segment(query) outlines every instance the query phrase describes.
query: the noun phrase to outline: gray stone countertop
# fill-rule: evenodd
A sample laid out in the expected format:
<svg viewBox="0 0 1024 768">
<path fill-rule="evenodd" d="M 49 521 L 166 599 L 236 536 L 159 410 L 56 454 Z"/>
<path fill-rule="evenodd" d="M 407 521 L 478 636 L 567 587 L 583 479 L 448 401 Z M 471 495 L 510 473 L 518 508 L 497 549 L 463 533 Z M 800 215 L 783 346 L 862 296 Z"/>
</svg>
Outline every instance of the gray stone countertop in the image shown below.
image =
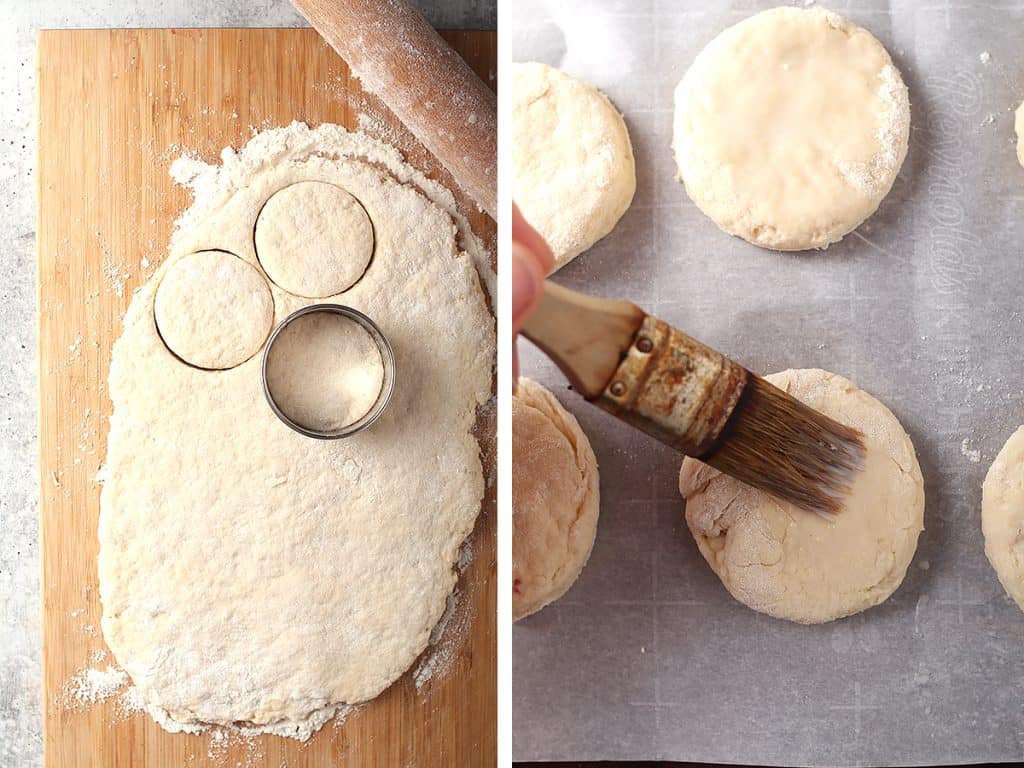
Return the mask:
<svg viewBox="0 0 1024 768">
<path fill-rule="evenodd" d="M 42 765 L 37 474 L 37 393 L 35 259 L 35 34 L 40 28 L 302 26 L 306 24 L 287 0 L 167 0 L 158 4 L 142 0 L 0 0 L 0 101 L 0 240 L 4 247 L 0 262 L 0 547 L 0 766 L 7 768 L 35 768 Z M 496 0 L 419 0 L 415 3 L 436 28 L 494 29 L 496 25 Z"/>
</svg>

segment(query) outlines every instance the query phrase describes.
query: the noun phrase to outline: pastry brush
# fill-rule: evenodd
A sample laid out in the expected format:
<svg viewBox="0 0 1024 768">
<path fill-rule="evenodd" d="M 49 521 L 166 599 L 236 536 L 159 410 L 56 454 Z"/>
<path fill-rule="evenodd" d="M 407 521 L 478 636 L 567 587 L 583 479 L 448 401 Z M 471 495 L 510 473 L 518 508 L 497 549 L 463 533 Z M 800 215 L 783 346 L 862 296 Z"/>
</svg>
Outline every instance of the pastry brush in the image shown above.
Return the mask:
<svg viewBox="0 0 1024 768">
<path fill-rule="evenodd" d="M 734 362 L 627 301 L 603 299 L 581 294 L 546 281 L 541 300 L 521 332 L 556 363 L 579 394 L 595 405 L 666 444 L 741 481 L 809 511 L 829 516 L 839 512 L 865 457 L 861 433 L 822 414 Z"/>
</svg>

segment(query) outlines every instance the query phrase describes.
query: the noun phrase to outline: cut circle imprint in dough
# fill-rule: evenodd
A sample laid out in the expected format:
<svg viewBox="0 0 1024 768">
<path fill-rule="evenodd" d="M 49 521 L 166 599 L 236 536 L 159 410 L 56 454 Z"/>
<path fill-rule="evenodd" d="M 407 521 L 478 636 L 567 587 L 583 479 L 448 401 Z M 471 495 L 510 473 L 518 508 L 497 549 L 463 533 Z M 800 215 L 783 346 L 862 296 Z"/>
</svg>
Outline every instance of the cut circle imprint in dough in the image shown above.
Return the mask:
<svg viewBox="0 0 1024 768">
<path fill-rule="evenodd" d="M 513 619 L 517 620 L 537 611 L 563 595 L 575 581 L 588 560 L 595 539 L 599 510 L 599 477 L 596 459 L 589 442 L 576 420 L 547 389 L 529 379 L 521 378 L 512 402 L 513 446 L 513 598 Z"/>
<path fill-rule="evenodd" d="M 198 368 L 217 370 L 229 369 L 241 364 L 257 353 L 269 335 L 274 319 L 274 302 L 267 282 L 255 267 L 231 253 L 218 250 L 208 250 L 185 255 L 167 269 L 157 291 L 154 304 L 155 319 L 161 337 L 170 351 L 183 361 Z"/>
<path fill-rule="evenodd" d="M 1020 427 L 1007 441 L 990 467 L 983 484 L 982 509 L 981 518 L 987 556 L 1007 594 L 1024 610 L 1024 555 L 1021 532 L 1024 528 L 1024 427 Z"/>
<path fill-rule="evenodd" d="M 265 204 L 259 214 L 255 228 L 255 246 L 259 260 L 270 278 L 276 285 L 295 295 L 308 298 L 323 298 L 341 293 L 356 283 L 366 270 L 374 251 L 374 230 L 368 214 L 358 200 L 347 191 L 333 184 L 319 181 L 303 181 L 288 186 L 274 194 Z"/>
<path fill-rule="evenodd" d="M 873 213 L 889 192 L 908 150 L 910 115 L 908 91 L 885 48 L 866 30 L 825 9 L 781 7 L 759 13 L 723 31 L 701 51 L 676 88 L 673 145 L 682 181 L 694 203 L 724 231 L 770 249 L 787 251 L 823 248 L 847 235 Z"/>
<path fill-rule="evenodd" d="M 745 485 L 696 460 L 685 458 L 680 475 L 680 490 L 686 501 L 685 518 L 702 555 L 735 599 L 760 612 L 799 623 L 817 624 L 857 613 L 885 601 L 900 585 L 915 551 L 923 524 L 924 502 L 923 480 L 910 438 L 888 408 L 841 376 L 817 369 L 789 370 L 766 377 L 768 381 L 828 416 L 861 431 L 867 448 L 864 464 L 841 511 L 831 522 Z"/>
<path fill-rule="evenodd" d="M 608 234 L 629 207 L 636 189 L 635 161 L 625 121 L 610 100 L 593 86 L 552 67 L 536 62 L 511 64 L 513 198 L 526 220 L 541 234 L 553 251 L 556 271 Z"/>
</svg>

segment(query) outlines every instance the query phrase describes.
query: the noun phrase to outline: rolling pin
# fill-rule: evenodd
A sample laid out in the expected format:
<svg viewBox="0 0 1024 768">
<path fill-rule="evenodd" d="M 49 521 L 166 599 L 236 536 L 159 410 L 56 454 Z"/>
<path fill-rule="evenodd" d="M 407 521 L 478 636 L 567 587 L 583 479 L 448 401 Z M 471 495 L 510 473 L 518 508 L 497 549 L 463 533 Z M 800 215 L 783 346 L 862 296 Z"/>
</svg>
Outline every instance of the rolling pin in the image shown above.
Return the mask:
<svg viewBox="0 0 1024 768">
<path fill-rule="evenodd" d="M 495 221 L 497 206 L 497 115 L 495 95 L 416 10 L 402 0 L 292 0 L 295 7 L 341 56 L 366 89 L 378 96 L 416 137 L 445 166 L 462 189 Z"/>
</svg>

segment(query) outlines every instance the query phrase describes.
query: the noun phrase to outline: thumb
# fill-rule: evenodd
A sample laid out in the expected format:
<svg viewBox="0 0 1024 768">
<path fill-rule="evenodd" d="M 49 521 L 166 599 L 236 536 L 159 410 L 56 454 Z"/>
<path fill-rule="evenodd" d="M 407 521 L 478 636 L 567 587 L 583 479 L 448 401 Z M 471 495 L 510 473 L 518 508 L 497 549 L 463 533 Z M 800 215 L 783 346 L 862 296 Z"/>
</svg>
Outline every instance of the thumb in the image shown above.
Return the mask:
<svg viewBox="0 0 1024 768">
<path fill-rule="evenodd" d="M 518 243 L 513 243 L 511 268 L 512 280 L 512 318 L 513 332 L 517 334 L 540 297 L 544 273 L 531 251 Z"/>
</svg>

